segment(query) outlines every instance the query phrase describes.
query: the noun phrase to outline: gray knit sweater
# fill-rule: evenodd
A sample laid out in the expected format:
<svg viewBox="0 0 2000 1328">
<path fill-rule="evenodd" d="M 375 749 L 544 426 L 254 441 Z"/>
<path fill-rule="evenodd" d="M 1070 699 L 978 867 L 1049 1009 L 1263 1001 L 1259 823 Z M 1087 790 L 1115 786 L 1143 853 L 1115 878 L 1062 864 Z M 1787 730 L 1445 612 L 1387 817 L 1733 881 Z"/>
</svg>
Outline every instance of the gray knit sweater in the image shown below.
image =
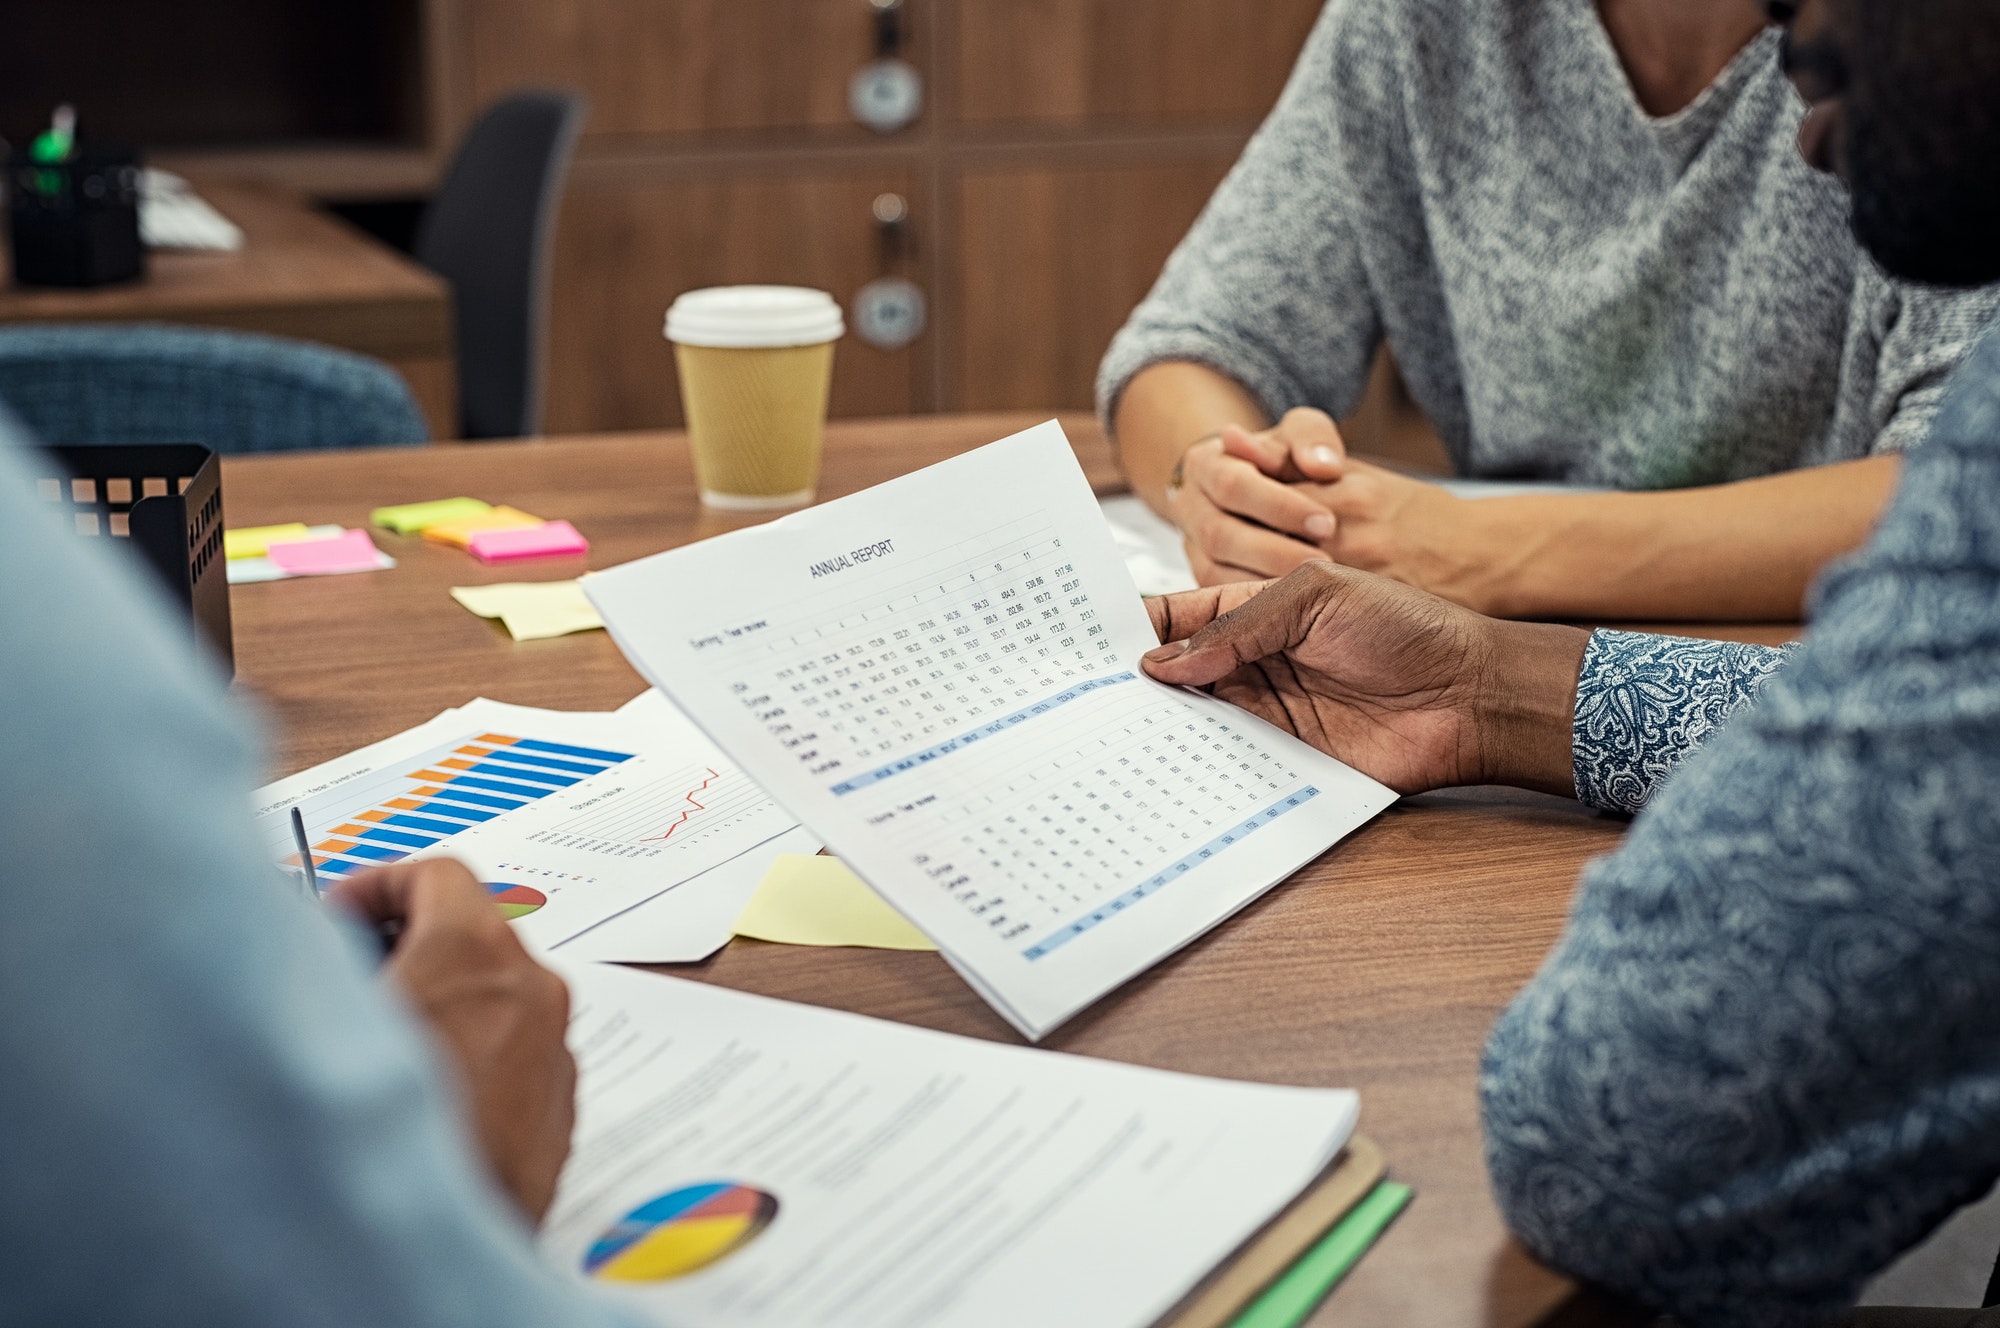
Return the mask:
<svg viewBox="0 0 2000 1328">
<path fill-rule="evenodd" d="M 1944 380 L 2000 306 L 1995 291 L 1946 294 L 1888 282 L 1854 244 L 1841 185 L 1805 166 L 1794 144 L 1803 106 L 1778 67 L 1776 31 L 1756 39 L 1691 107 L 1661 120 L 1641 110 L 1591 0 L 1330 0 L 1277 106 L 1110 349 L 1099 374 L 1099 404 L 1108 417 L 1130 376 L 1156 360 L 1197 360 L 1241 381 L 1272 414 L 1309 404 L 1342 416 L 1356 405 L 1372 355 L 1385 337 L 1411 390 L 1465 475 L 1549 477 L 1632 489 L 1716 483 L 1909 446 L 1924 434 Z"/>
</svg>

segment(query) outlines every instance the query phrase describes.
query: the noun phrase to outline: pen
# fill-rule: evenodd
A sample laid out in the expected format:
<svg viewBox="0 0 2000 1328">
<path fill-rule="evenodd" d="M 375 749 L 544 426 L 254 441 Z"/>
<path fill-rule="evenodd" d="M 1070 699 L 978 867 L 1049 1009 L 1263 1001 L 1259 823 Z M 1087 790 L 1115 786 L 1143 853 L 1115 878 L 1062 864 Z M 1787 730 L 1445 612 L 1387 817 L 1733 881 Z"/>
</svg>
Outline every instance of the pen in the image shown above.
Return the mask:
<svg viewBox="0 0 2000 1328">
<path fill-rule="evenodd" d="M 305 827 L 300 809 L 295 804 L 289 812 L 293 836 L 304 874 L 304 881 L 310 896 L 315 899 L 319 899 L 320 893 L 316 870 L 308 843 Z"/>
<path fill-rule="evenodd" d="M 304 874 L 304 881 L 310 896 L 316 900 L 320 897 L 320 888 L 300 809 L 296 805 L 289 811 L 293 835 Z M 403 929 L 402 920 L 393 920 L 382 924 L 375 929 L 384 957 L 392 953 Z"/>
<path fill-rule="evenodd" d="M 50 128 L 35 138 L 30 144 L 30 158 L 40 164 L 60 164 L 68 159 L 74 147 L 76 116 L 72 106 L 66 103 L 57 107 L 52 116 Z"/>
</svg>

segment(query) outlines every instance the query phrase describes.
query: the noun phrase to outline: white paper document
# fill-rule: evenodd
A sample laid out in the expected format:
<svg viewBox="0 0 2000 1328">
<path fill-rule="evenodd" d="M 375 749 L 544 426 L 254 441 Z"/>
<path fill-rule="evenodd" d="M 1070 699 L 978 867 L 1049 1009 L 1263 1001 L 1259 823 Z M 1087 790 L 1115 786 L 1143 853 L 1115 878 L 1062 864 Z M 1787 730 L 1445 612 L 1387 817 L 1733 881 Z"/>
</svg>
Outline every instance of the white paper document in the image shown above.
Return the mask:
<svg viewBox="0 0 2000 1328">
<path fill-rule="evenodd" d="M 585 578 L 583 584 L 627 656 L 757 781 L 919 928 L 999 1011 L 1032 1039 L 1217 924 L 1393 802 L 1393 792 L 1227 703 L 1146 679 L 1137 658 L 1158 642 L 1067 440 L 1053 422 L 860 494 Z"/>
<path fill-rule="evenodd" d="M 298 870 L 289 809 L 299 807 L 322 886 L 343 875 L 408 857 L 459 857 L 482 879 L 527 941 L 540 948 L 558 944 L 786 833 L 797 824 L 669 704 L 639 716 L 571 713 L 512 706 L 483 699 L 441 714 L 424 725 L 271 785 L 258 793 L 257 812 L 272 860 Z"/>
<path fill-rule="evenodd" d="M 557 1265 L 618 1292 L 660 1323 L 743 1328 L 1140 1328 L 1155 1321 L 1308 1185 L 1347 1143 L 1359 1109 L 1354 1093 L 1223 1081 L 998 1045 L 604 965 L 561 965 L 574 999 L 570 1040 L 580 1068 L 576 1141 L 541 1239 Z"/>
</svg>

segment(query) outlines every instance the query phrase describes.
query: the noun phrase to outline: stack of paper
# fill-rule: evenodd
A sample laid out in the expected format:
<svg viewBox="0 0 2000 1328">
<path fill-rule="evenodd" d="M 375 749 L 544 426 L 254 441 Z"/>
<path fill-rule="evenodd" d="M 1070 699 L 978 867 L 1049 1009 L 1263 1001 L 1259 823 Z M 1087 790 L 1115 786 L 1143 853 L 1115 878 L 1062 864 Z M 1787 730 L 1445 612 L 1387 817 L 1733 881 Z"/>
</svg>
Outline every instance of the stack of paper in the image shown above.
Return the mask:
<svg viewBox="0 0 2000 1328">
<path fill-rule="evenodd" d="M 558 1266 L 594 1279 L 661 1324 L 728 1324 L 738 1328 L 1140 1328 L 1153 1323 L 1319 1175 L 1349 1139 L 1359 1106 L 1353 1092 L 1233 1083 L 982 1042 L 623 969 L 563 964 L 575 1004 L 570 1039 L 581 1070 L 575 1144 L 541 1240 Z"/>
<path fill-rule="evenodd" d="M 1392 791 L 1237 708 L 1144 677 L 1138 657 L 1157 644 L 1148 616 L 1061 427 L 1051 423 L 863 493 L 591 576 L 582 583 L 628 658 L 835 853 L 935 942 L 983 996 L 1032 1039 L 1230 916 L 1395 801 Z"/>
<path fill-rule="evenodd" d="M 257 809 L 273 861 L 298 870 L 288 812 L 300 808 L 320 882 L 407 858 L 445 855 L 462 859 L 479 875 L 528 941 L 542 948 L 576 941 L 583 956 L 661 962 L 695 961 L 727 942 L 737 917 L 777 853 L 817 850 L 785 813 L 658 694 L 650 692 L 616 714 L 578 714 L 475 701 L 423 725 L 262 789 Z"/>
</svg>

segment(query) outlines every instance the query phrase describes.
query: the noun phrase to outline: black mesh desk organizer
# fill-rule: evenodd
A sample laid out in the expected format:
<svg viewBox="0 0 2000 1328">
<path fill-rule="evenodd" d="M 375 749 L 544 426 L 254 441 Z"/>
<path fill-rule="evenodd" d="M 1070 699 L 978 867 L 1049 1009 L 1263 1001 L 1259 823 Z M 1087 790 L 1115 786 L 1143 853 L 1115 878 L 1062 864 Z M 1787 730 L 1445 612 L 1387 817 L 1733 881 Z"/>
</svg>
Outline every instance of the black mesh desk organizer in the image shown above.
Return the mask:
<svg viewBox="0 0 2000 1328">
<path fill-rule="evenodd" d="M 191 445 L 63 446 L 44 449 L 49 461 L 36 476 L 37 496 L 45 503 L 66 507 L 69 526 L 77 537 L 126 541 L 154 570 L 233 673 L 233 654 L 219 460 L 209 448 Z"/>
</svg>

